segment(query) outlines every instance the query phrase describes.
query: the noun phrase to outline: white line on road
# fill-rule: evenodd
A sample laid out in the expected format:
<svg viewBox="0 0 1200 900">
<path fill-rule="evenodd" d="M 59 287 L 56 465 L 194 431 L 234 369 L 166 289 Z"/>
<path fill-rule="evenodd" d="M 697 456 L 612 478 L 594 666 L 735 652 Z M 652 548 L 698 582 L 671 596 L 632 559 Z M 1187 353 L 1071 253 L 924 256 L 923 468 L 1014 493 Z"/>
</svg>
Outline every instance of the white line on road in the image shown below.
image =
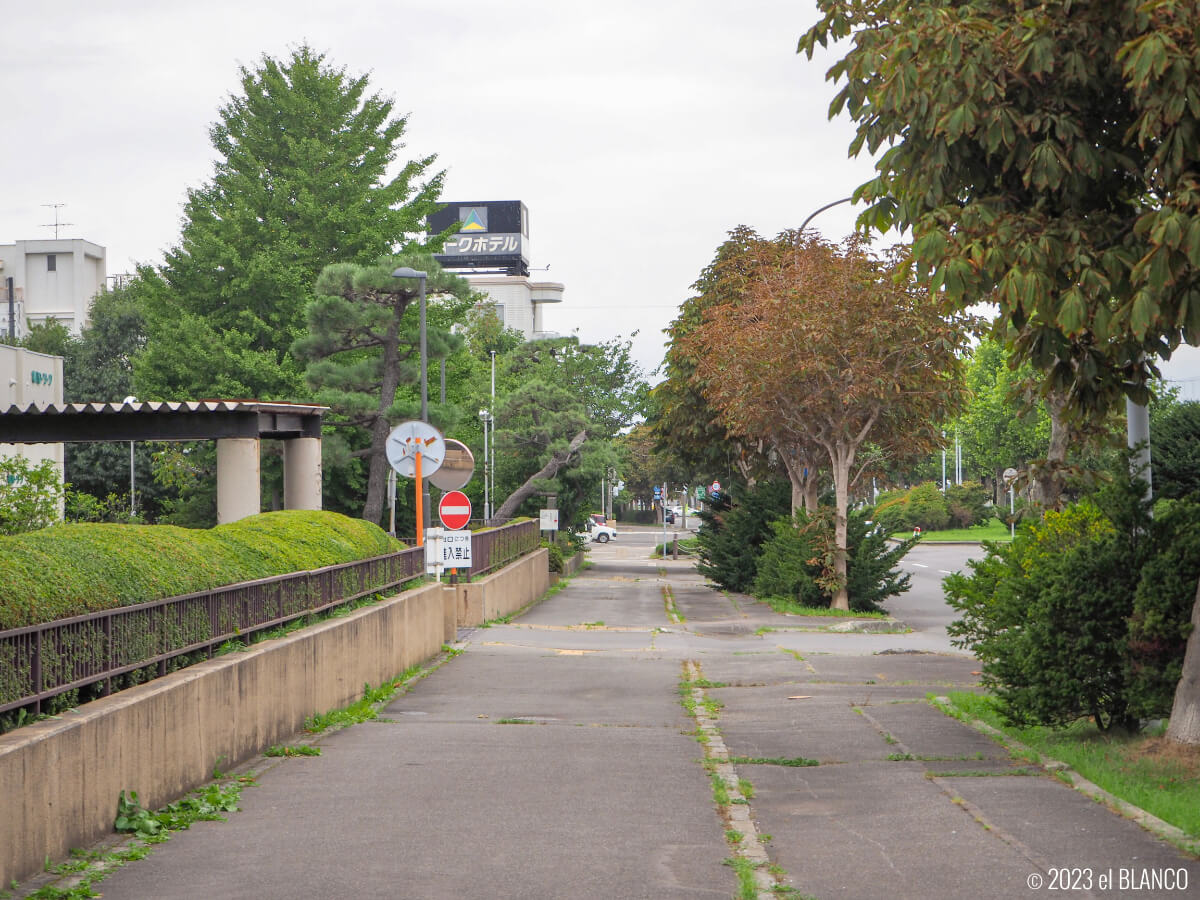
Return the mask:
<svg viewBox="0 0 1200 900">
<path fill-rule="evenodd" d="M 939 573 L 950 575 L 951 574 L 955 574 L 955 573 L 948 570 L 939 570 L 938 569 Z"/>
<path fill-rule="evenodd" d="M 916 563 L 914 561 L 913 565 L 917 567 L 926 568 L 930 567 L 924 564 Z"/>
</svg>

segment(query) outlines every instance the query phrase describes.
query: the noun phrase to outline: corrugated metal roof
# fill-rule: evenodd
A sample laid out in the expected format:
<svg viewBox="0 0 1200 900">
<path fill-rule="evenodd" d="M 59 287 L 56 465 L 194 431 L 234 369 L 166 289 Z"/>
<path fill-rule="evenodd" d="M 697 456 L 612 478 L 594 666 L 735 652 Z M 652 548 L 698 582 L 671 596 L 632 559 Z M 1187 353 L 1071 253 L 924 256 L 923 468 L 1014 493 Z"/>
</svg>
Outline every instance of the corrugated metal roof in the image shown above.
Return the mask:
<svg viewBox="0 0 1200 900">
<path fill-rule="evenodd" d="M 261 412 L 288 413 L 303 415 L 322 415 L 330 409 L 324 406 L 239 400 L 203 400 L 199 401 L 139 401 L 134 403 L 100 402 L 52 404 L 44 406 L 33 403 L 23 406 L 11 405 L 6 409 L 0 411 L 0 415 L 7 414 L 75 415 L 122 414 L 145 412 L 223 413 L 236 412 L 257 413 Z"/>
</svg>

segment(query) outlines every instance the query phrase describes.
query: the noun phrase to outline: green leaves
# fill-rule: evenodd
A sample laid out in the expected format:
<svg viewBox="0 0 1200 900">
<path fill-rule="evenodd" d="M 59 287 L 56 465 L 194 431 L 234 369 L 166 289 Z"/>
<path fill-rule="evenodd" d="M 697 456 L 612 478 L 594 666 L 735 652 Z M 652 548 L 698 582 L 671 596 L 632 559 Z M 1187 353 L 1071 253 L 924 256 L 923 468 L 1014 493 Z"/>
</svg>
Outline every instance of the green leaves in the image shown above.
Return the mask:
<svg viewBox="0 0 1200 900">
<path fill-rule="evenodd" d="M 1145 370 L 1127 370 L 1130 357 L 1161 355 L 1181 341 L 1200 338 L 1192 296 L 1200 267 L 1200 187 L 1193 166 L 1200 129 L 1200 51 L 1190 4 L 1173 0 L 1052 0 L 1039 6 L 1015 6 L 1002 0 L 933 0 L 918 4 L 889 0 L 819 0 L 824 17 L 799 42 L 803 52 L 840 34 L 850 36 L 849 49 L 828 76 L 844 83 L 845 109 L 858 125 L 851 149 L 884 147 L 875 178 L 856 193 L 870 204 L 858 220 L 865 228 L 913 227 L 917 273 L 959 310 L 988 299 L 998 303 L 1001 327 L 1057 331 L 1057 338 L 1020 339 L 1016 344 L 1068 386 L 1078 411 L 1099 417 L 1126 392 L 1143 392 Z"/>
<path fill-rule="evenodd" d="M 315 279 L 326 265 L 339 262 L 368 264 L 399 247 L 409 247 L 436 203 L 442 175 L 434 174 L 422 185 L 434 157 L 409 161 L 390 175 L 406 128 L 406 119 L 392 115 L 393 102 L 369 93 L 367 76 L 351 77 L 307 46 L 301 46 L 284 59 L 264 57 L 256 67 L 241 69 L 242 92 L 228 100 L 210 134 L 219 156 L 210 181 L 190 193 L 180 244 L 169 252 L 157 287 L 146 296 L 148 342 L 137 367 L 138 395 L 177 399 L 183 396 L 235 396 L 295 400 L 305 397 L 300 370 L 288 354 L 291 343 L 304 330 L 305 310 Z M 182 321 L 190 340 L 179 341 Z"/>
</svg>

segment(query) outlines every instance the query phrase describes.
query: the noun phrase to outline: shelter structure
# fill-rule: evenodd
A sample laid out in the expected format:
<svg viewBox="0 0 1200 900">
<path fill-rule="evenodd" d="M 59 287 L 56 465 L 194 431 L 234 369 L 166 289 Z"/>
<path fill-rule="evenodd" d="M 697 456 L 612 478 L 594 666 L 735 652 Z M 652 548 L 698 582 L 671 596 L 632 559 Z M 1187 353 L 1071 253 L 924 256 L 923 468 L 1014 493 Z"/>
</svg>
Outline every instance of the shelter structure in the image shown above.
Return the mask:
<svg viewBox="0 0 1200 900">
<path fill-rule="evenodd" d="M 95 442 L 215 440 L 217 445 L 217 523 L 231 522 L 261 511 L 260 442 L 263 438 L 283 441 L 284 481 L 284 508 L 318 510 L 322 507 L 321 422 L 329 407 L 296 404 L 233 400 L 175 402 L 79 403 L 11 406 L 0 412 L 0 443 L 17 444 Z"/>
</svg>

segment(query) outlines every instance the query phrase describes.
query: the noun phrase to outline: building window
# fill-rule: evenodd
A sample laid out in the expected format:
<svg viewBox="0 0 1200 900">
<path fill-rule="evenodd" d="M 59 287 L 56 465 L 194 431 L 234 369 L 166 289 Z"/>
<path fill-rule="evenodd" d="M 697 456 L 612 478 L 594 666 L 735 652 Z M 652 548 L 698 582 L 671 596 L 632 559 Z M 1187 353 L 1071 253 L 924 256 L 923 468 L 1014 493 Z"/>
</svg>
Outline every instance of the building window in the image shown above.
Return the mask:
<svg viewBox="0 0 1200 900">
<path fill-rule="evenodd" d="M 47 254 L 47 271 L 50 272 L 56 271 L 56 254 Z"/>
</svg>

